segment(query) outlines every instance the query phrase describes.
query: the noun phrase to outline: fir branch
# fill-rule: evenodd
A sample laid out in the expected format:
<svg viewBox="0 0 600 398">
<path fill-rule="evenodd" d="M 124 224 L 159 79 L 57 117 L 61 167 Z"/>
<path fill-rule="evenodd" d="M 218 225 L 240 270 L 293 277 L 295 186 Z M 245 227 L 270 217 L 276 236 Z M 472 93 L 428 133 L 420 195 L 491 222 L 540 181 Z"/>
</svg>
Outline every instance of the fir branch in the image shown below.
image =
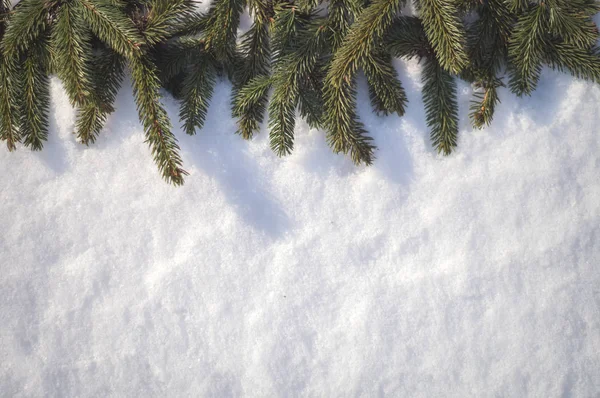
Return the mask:
<svg viewBox="0 0 600 398">
<path fill-rule="evenodd" d="M 242 38 L 242 42 L 239 56 L 240 60 L 237 72 L 235 76 L 235 84 L 232 97 L 232 112 L 234 117 L 238 119 L 238 133 L 245 139 L 250 139 L 259 128 L 260 124 L 264 118 L 264 106 L 241 107 L 236 105 L 244 101 L 244 97 L 248 94 L 247 92 L 241 93 L 240 90 L 247 86 L 252 79 L 261 76 L 268 76 L 270 71 L 270 61 L 271 57 L 269 36 L 272 24 L 270 15 L 264 4 L 256 4 L 256 18 L 251 28 Z M 266 103 L 268 90 L 264 90 L 262 97 L 255 100 L 257 104 Z M 262 109 L 263 113 L 258 113 Z"/>
<path fill-rule="evenodd" d="M 299 42 L 303 44 L 283 58 L 277 66 L 273 76 L 273 95 L 269 108 L 269 122 L 271 147 L 280 157 L 292 152 L 295 123 L 295 109 L 298 104 L 300 90 L 303 82 L 309 81 L 315 70 L 321 52 L 325 45 L 325 28 L 317 21 L 309 24 L 302 36 L 307 38 L 298 38 Z M 302 108 L 304 112 L 309 112 L 311 107 L 304 103 Z M 311 121 L 319 120 L 320 116 L 311 116 Z"/>
<path fill-rule="evenodd" d="M 588 48 L 594 45 L 597 41 L 599 37 L 597 28 L 591 17 L 580 10 L 577 6 L 578 1 L 551 0 L 547 0 L 548 26 L 550 31 L 557 37 L 561 39 L 565 42 L 583 48 Z M 585 4 L 580 4 L 580 6 L 585 6 Z"/>
<path fill-rule="evenodd" d="M 77 0 L 78 10 L 81 14 L 82 18 L 96 36 L 107 45 L 119 54 L 129 59 L 139 56 L 144 40 L 140 35 L 130 18 L 126 15 L 122 9 L 113 5 L 110 0 Z M 62 6 L 65 7 L 70 3 L 67 3 Z"/>
<path fill-rule="evenodd" d="M 449 155 L 457 145 L 458 127 L 458 116 L 456 94 L 456 83 L 453 77 L 439 64 L 435 58 L 430 57 L 425 60 L 423 72 L 423 79 L 424 85 L 422 94 L 426 112 L 426 120 L 431 129 L 431 138 L 432 144 L 437 151 L 445 155 Z"/>
<path fill-rule="evenodd" d="M 124 76 L 124 69 L 125 63 L 123 58 L 117 53 L 106 48 L 97 49 L 93 61 L 95 72 L 93 75 L 93 84 L 96 101 L 89 101 L 81 106 L 77 115 L 76 125 L 77 137 L 79 141 L 86 145 L 95 142 L 106 121 L 108 115 L 114 111 L 113 105 Z"/>
<path fill-rule="evenodd" d="M 261 75 L 268 75 L 270 71 L 270 61 L 271 57 L 270 44 L 270 39 L 271 17 L 266 9 L 261 8 L 255 12 L 255 19 L 250 29 L 242 36 L 241 43 L 238 53 L 241 60 L 237 66 L 237 72 L 235 78 L 235 86 L 239 88 L 255 77 Z"/>
<path fill-rule="evenodd" d="M 254 132 L 259 130 L 267 107 L 268 99 L 268 93 L 271 87 L 272 79 L 268 76 L 260 75 L 249 82 L 239 90 L 233 100 L 232 111 L 238 118 L 238 129 L 236 133 L 241 135 L 245 139 L 251 139 Z"/>
<path fill-rule="evenodd" d="M 198 53 L 204 53 L 205 44 L 203 39 L 187 36 L 172 39 L 159 46 L 151 53 L 160 71 L 160 78 L 164 86 L 168 86 L 169 82 L 177 76 L 184 72 L 188 66 L 192 63 Z"/>
<path fill-rule="evenodd" d="M 562 72 L 569 71 L 573 76 L 577 78 L 591 81 L 596 83 L 600 83 L 600 50 L 596 47 L 590 50 L 580 48 L 570 43 L 550 42 L 547 45 L 546 61 L 549 66 Z"/>
<path fill-rule="evenodd" d="M 470 112 L 469 116 L 473 126 L 480 129 L 491 123 L 495 110 L 496 105 L 500 102 L 497 92 L 497 88 L 503 84 L 500 79 L 495 78 L 488 81 L 481 81 L 476 83 L 476 89 L 481 90 L 474 94 L 475 99 L 471 101 Z"/>
<path fill-rule="evenodd" d="M 468 26 L 467 37 L 467 45 L 470 64 L 463 73 L 463 77 L 470 75 L 468 80 L 473 80 L 475 74 L 490 76 L 495 75 L 506 60 L 508 49 L 508 43 L 511 32 L 511 28 L 515 18 L 505 3 L 501 0 L 490 0 L 479 5 L 475 9 L 479 16 L 477 20 Z"/>
<path fill-rule="evenodd" d="M 401 0 L 374 0 L 360 15 L 358 19 L 351 28 L 343 44 L 335 54 L 325 81 L 325 114 L 324 118 L 328 131 L 328 140 L 334 151 L 346 153 L 350 152 L 353 159 L 356 163 L 372 164 L 374 147 L 371 143 L 371 139 L 366 136 L 366 132 L 356 113 L 356 100 L 355 77 L 358 68 L 364 64 L 366 58 L 378 48 L 381 40 L 401 7 L 405 2 Z"/>
<path fill-rule="evenodd" d="M 324 107 L 322 92 L 322 84 L 324 77 L 318 72 L 320 67 L 317 67 L 316 71 L 309 76 L 306 80 L 300 82 L 300 88 L 298 94 L 298 109 L 302 118 L 305 119 L 310 128 L 320 128 L 324 127 L 323 123 Z"/>
<path fill-rule="evenodd" d="M 154 160 L 166 181 L 175 185 L 182 185 L 184 181 L 184 176 L 188 174 L 183 168 L 176 137 L 172 134 L 167 114 L 160 102 L 160 84 L 155 67 L 148 57 L 132 58 L 129 62 L 131 72 L 134 95 L 140 119 L 143 124 L 146 136 L 146 141 L 151 148 Z"/>
<path fill-rule="evenodd" d="M 419 18 L 410 16 L 400 16 L 394 20 L 384 40 L 386 50 L 393 56 L 401 58 L 410 59 L 415 58 L 419 60 L 428 56 L 435 56 L 426 36 L 421 20 Z"/>
<path fill-rule="evenodd" d="M 327 28 L 331 37 L 331 46 L 334 53 L 343 43 L 343 41 L 351 25 L 361 12 L 364 6 L 360 1 L 334 0 L 330 0 L 328 9 Z"/>
<path fill-rule="evenodd" d="M 27 52 L 22 65 L 22 77 L 19 91 L 22 95 L 23 100 L 20 112 L 20 129 L 24 145 L 36 151 L 43 149 L 43 143 L 47 140 L 48 132 L 48 114 L 50 105 L 49 80 L 47 67 L 49 63 L 50 54 L 49 51 L 49 41 L 47 37 L 41 37 Z"/>
<path fill-rule="evenodd" d="M 548 30 L 547 21 L 545 18 L 545 5 L 534 5 L 533 8 L 519 18 L 509 44 L 509 55 L 512 67 L 509 86 L 513 92 L 520 96 L 524 94 L 529 95 L 536 87 L 541 74 L 543 53 L 546 42 L 544 35 Z"/>
<path fill-rule="evenodd" d="M 271 149 L 279 156 L 289 155 L 293 149 L 293 145 L 295 121 L 295 109 L 298 101 L 298 97 L 297 93 L 298 89 L 296 79 L 291 79 L 291 81 L 283 80 L 282 81 L 279 76 L 274 78 L 274 88 L 273 96 L 269 105 L 269 133 Z"/>
<path fill-rule="evenodd" d="M 184 80 L 182 86 L 180 120 L 185 123 L 183 126 L 186 133 L 194 136 L 196 128 L 201 129 L 203 126 L 212 96 L 215 83 L 215 71 L 210 63 L 205 61 L 203 62 L 197 61 L 191 68 Z"/>
<path fill-rule="evenodd" d="M 244 0 L 214 0 L 209 10 L 203 32 L 206 44 L 206 48 L 211 50 L 218 61 L 223 62 L 234 60 L 235 55 L 237 32 L 240 20 L 240 15 L 243 11 L 244 4 Z"/>
<path fill-rule="evenodd" d="M 439 64 L 446 70 L 452 73 L 458 74 L 468 65 L 468 58 L 465 50 L 466 40 L 466 34 L 459 16 L 459 11 L 455 1 L 444 0 L 419 0 L 417 3 L 419 12 L 425 31 L 430 43 L 436 54 Z"/>
<path fill-rule="evenodd" d="M 56 66 L 56 71 L 63 84 L 73 106 L 81 105 L 90 99 L 93 93 L 92 74 L 90 69 L 92 49 L 91 44 L 91 35 L 84 24 L 77 8 L 71 3 L 65 3 L 59 10 L 56 22 L 52 30 L 51 40 Z"/>
<path fill-rule="evenodd" d="M 396 113 L 400 116 L 404 115 L 407 98 L 403 87 L 398 79 L 396 70 L 393 66 L 391 56 L 382 51 L 366 57 L 363 69 L 367 78 L 371 103 L 375 113 L 386 115 L 390 113 Z"/>
<path fill-rule="evenodd" d="M 352 81 L 347 84 L 336 89 L 340 91 L 339 95 L 330 95 L 325 97 L 325 123 L 328 128 L 327 141 L 335 153 L 349 153 L 355 164 L 363 163 L 369 165 L 373 163 L 375 147 L 372 144 L 372 138 L 368 136 L 363 124 L 360 122 L 356 113 L 356 93 L 355 82 Z M 341 115 L 341 117 L 331 117 L 332 114 L 337 115 Z M 335 97 L 343 99 L 336 102 Z"/>
<path fill-rule="evenodd" d="M 276 64 L 287 55 L 297 50 L 302 43 L 299 36 L 300 32 L 305 32 L 310 18 L 310 14 L 301 12 L 298 8 L 285 2 L 275 6 L 275 14 L 272 32 L 272 62 Z"/>
<path fill-rule="evenodd" d="M 6 141 L 6 144 L 9 151 L 14 151 L 16 148 L 16 143 L 21 142 L 20 133 L 18 129 L 19 121 L 17 114 L 18 106 L 16 99 L 20 97 L 15 84 L 18 79 L 16 66 L 14 62 L 10 62 L 5 58 L 0 55 L 0 140 Z"/>
<path fill-rule="evenodd" d="M 14 10 L 5 31 L 2 41 L 2 50 L 7 58 L 15 59 L 20 54 L 27 50 L 38 38 L 46 28 L 48 23 L 48 4 L 47 0 L 22 0 Z"/>
<path fill-rule="evenodd" d="M 147 8 L 148 11 L 143 14 L 143 24 L 141 32 L 148 44 L 153 45 L 163 41 L 177 33 L 181 27 L 191 18 L 192 12 L 192 6 L 189 0 L 153 0 L 148 3 Z"/>
</svg>

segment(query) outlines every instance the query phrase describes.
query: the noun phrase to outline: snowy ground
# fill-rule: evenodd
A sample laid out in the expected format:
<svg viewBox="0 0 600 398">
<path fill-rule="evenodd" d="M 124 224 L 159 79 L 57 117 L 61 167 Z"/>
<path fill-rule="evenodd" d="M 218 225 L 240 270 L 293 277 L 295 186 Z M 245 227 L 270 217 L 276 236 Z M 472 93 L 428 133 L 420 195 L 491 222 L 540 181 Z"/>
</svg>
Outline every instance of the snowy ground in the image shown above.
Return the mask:
<svg viewBox="0 0 600 398">
<path fill-rule="evenodd" d="M 347 158 L 330 153 L 322 133 L 298 125 L 295 153 L 282 160 L 271 154 L 265 132 L 249 144 L 233 134 L 235 126 L 229 115 L 229 85 L 220 83 L 205 129 L 193 138 L 176 129 L 189 177 L 181 189 L 162 182 L 145 144 L 129 88 L 121 91 L 117 110 L 96 145 L 86 148 L 76 143 L 72 134 L 74 115 L 58 82 L 54 80 L 51 139 L 42 153 L 0 151 L 0 221 L 0 396 L 13 396 L 432 396 L 591 397 L 600 393 L 600 88 L 547 71 L 535 96 L 519 101 L 504 90 L 494 126 L 484 131 L 472 131 L 466 118 L 470 87 L 460 85 L 461 133 L 459 152 L 448 158 L 438 157 L 430 148 L 420 95 L 418 67 L 398 63 L 411 102 L 406 117 L 374 117 L 364 96 L 361 100 L 361 115 L 380 149 L 371 168 L 355 168 Z M 171 115 L 176 119 L 176 103 L 165 99 Z"/>
</svg>

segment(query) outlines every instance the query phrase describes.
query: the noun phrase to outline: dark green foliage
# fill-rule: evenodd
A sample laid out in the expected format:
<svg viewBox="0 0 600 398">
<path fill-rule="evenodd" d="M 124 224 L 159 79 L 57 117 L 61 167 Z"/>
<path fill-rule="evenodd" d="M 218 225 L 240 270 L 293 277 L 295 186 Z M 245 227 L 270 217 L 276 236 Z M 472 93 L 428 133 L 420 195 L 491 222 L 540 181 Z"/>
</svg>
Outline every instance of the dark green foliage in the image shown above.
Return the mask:
<svg viewBox="0 0 600 398">
<path fill-rule="evenodd" d="M 146 134 L 146 141 L 150 146 L 155 161 L 164 179 L 176 185 L 183 185 L 183 179 L 187 172 L 182 169 L 182 161 L 178 153 L 179 149 L 177 141 L 171 131 L 170 123 L 166 112 L 160 103 L 160 83 L 155 66 L 146 58 L 133 58 L 129 64 L 131 71 L 134 96 L 136 103 Z"/>
<path fill-rule="evenodd" d="M 497 91 L 497 88 L 503 85 L 500 79 L 495 78 L 492 80 L 483 80 L 475 83 L 475 87 L 478 91 L 474 94 L 474 99 L 471 103 L 469 116 L 474 127 L 481 128 L 491 123 L 494 113 L 496 105 L 500 102 Z"/>
<path fill-rule="evenodd" d="M 20 132 L 24 144 L 34 150 L 41 150 L 48 135 L 48 116 L 50 99 L 49 96 L 49 81 L 47 65 L 49 65 L 48 38 L 42 36 L 38 40 L 28 51 L 22 65 L 22 76 L 20 82 L 19 93 L 22 93 L 23 97 L 22 108 L 20 112 Z"/>
<path fill-rule="evenodd" d="M 401 117 L 404 113 L 407 100 L 406 95 L 402 86 L 397 78 L 397 73 L 392 63 L 391 56 L 385 52 L 378 53 L 374 53 L 366 57 L 363 68 L 369 84 L 369 93 L 374 112 L 378 114 L 388 115 L 390 113 L 396 113 Z"/>
<path fill-rule="evenodd" d="M 216 73 L 210 62 L 201 62 L 204 60 L 198 60 L 192 67 L 183 80 L 181 91 L 183 100 L 181 106 L 180 117 L 184 124 L 185 132 L 190 135 L 195 135 L 195 128 L 202 128 L 206 117 L 215 82 L 215 77 Z"/>
<path fill-rule="evenodd" d="M 243 35 L 241 45 L 238 52 L 238 63 L 235 76 L 235 85 L 232 100 L 232 115 L 238 119 L 238 133 L 245 139 L 250 139 L 262 123 L 268 95 L 268 89 L 261 92 L 260 97 L 251 99 L 246 97 L 247 91 L 240 91 L 253 80 L 268 76 L 270 72 L 271 50 L 270 37 L 275 13 L 271 2 L 264 0 L 257 0 L 252 3 L 251 9 L 254 17 L 253 26 Z M 255 103 L 257 106 L 248 106 L 249 103 Z"/>
<path fill-rule="evenodd" d="M 445 155 L 450 154 L 457 144 L 458 128 L 458 112 L 456 98 L 456 83 L 453 77 L 440 65 L 435 57 L 430 57 L 425 60 L 423 75 L 424 86 L 423 89 L 423 95 L 426 113 L 426 120 L 431 129 L 431 138 L 432 144 L 437 150 Z"/>
<path fill-rule="evenodd" d="M 467 54 L 465 50 L 466 40 L 466 36 L 460 16 L 457 1 L 439 0 L 419 0 L 416 2 L 428 40 L 436 55 L 440 66 L 449 72 L 456 74 L 461 72 L 468 64 Z"/>
<path fill-rule="evenodd" d="M 371 164 L 374 157 L 373 153 L 374 147 L 356 113 L 356 96 L 355 77 L 359 68 L 367 66 L 367 61 L 381 49 L 383 37 L 395 18 L 405 1 L 401 0 L 374 0 L 360 15 L 349 31 L 342 45 L 336 52 L 325 81 L 324 95 L 325 101 L 325 124 L 328 130 L 328 141 L 336 153 L 349 153 L 355 163 Z M 365 72 L 373 71 L 373 68 L 365 68 Z M 370 80 L 375 80 L 373 75 Z"/>
<path fill-rule="evenodd" d="M 280 157 L 291 153 L 294 147 L 294 134 L 298 115 L 312 127 L 325 130 L 328 142 L 334 152 L 349 154 L 355 163 L 371 164 L 375 157 L 375 147 L 357 112 L 357 81 L 364 72 L 374 113 L 404 115 L 408 101 L 394 65 L 394 58 L 417 60 L 422 67 L 423 97 L 432 144 L 439 153 L 450 155 L 458 142 L 458 112 L 456 78 L 470 82 L 474 91 L 469 114 L 473 127 L 481 128 L 491 123 L 505 85 L 517 95 L 531 95 L 537 86 L 544 66 L 570 73 L 575 77 L 600 83 L 599 31 L 592 18 L 600 11 L 600 3 L 594 0 L 412 0 L 418 15 L 402 15 L 403 7 L 412 2 L 399 0 L 214 0 L 206 13 L 196 12 L 193 0 L 22 0 L 12 9 L 9 0 L 0 0 L 0 137 L 12 152 L 20 142 L 34 150 L 41 149 L 48 133 L 49 75 L 58 75 L 73 105 L 77 108 L 76 133 L 78 141 L 87 145 L 94 143 L 114 108 L 114 101 L 126 73 L 130 74 L 137 108 L 152 154 L 164 179 L 176 185 L 182 184 L 185 175 L 177 141 L 161 99 L 161 89 L 167 89 L 180 103 L 179 119 L 186 134 L 194 134 L 204 126 L 217 78 L 229 78 L 232 84 L 232 113 L 238 122 L 237 133 L 247 140 L 258 132 L 267 114 L 271 147 Z M 247 9 L 253 19 L 250 29 L 238 37 L 241 14 Z"/>
</svg>

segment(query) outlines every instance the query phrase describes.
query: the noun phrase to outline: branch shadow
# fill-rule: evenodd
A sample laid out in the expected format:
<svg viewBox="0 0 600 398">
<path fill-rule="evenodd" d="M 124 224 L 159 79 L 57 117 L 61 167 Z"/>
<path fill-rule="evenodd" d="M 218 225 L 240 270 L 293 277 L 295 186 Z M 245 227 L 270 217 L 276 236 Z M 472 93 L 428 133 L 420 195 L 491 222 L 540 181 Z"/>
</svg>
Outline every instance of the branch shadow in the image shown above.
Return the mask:
<svg viewBox="0 0 600 398">
<path fill-rule="evenodd" d="M 192 174 L 187 178 L 190 183 L 196 170 L 214 179 L 223 193 L 226 200 L 243 221 L 274 239 L 283 236 L 291 224 L 290 219 L 277 198 L 271 194 L 269 176 L 258 178 L 265 175 L 265 171 L 260 164 L 260 158 L 250 152 L 248 143 L 235 134 L 236 125 L 230 114 L 230 85 L 221 81 L 216 88 L 204 127 L 193 136 L 186 135 L 179 127 L 175 129 L 180 140 L 185 162 Z M 165 101 L 169 103 L 169 109 L 176 109 L 177 103 L 169 96 Z"/>
</svg>

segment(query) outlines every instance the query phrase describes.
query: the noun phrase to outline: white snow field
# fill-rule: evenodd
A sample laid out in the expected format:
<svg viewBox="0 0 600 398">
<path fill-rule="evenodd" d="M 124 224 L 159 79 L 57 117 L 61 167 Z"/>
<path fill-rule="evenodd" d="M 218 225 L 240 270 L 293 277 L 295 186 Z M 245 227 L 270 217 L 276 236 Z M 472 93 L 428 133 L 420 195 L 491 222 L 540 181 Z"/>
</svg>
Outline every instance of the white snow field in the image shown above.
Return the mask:
<svg viewBox="0 0 600 398">
<path fill-rule="evenodd" d="M 323 133 L 298 124 L 295 152 L 281 160 L 270 151 L 266 130 L 249 143 L 234 134 L 235 122 L 229 115 L 229 84 L 219 83 L 205 128 L 192 138 L 175 128 L 189 175 L 183 188 L 175 188 L 162 181 L 145 144 L 129 86 L 121 91 L 116 111 L 96 144 L 86 149 L 73 136 L 74 113 L 57 79 L 52 81 L 51 135 L 43 152 L 0 150 L 0 396 L 275 397 L 437 397 L 598 397 L 600 393 L 600 88 L 547 70 L 532 98 L 517 99 L 505 89 L 493 126 L 483 131 L 473 131 L 467 118 L 471 87 L 460 83 L 461 133 L 458 151 L 445 159 L 431 150 L 420 94 L 420 71 L 415 63 L 397 63 L 410 100 L 406 117 L 372 115 L 365 90 L 361 91 L 360 114 L 379 148 L 373 167 L 355 167 L 347 157 L 330 152 Z M 164 99 L 176 126 L 178 106 L 170 97 Z"/>
</svg>

